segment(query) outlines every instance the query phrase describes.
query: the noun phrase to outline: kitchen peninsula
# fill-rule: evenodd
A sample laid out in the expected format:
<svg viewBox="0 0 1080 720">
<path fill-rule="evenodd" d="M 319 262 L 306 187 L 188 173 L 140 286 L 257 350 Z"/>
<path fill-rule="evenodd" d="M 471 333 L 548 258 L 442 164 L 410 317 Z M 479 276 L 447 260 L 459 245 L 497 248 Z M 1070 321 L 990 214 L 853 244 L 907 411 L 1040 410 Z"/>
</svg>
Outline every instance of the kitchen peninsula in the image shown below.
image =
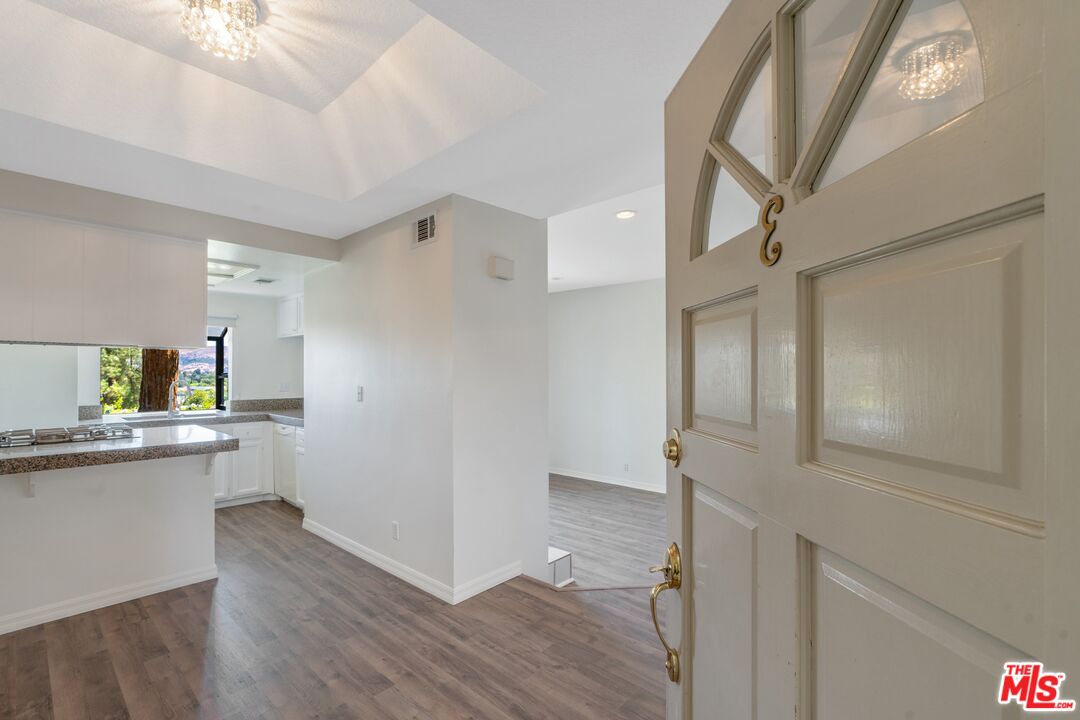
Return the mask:
<svg viewBox="0 0 1080 720">
<path fill-rule="evenodd" d="M 0 595 L 0 634 L 215 577 L 213 466 L 218 453 L 237 451 L 238 439 L 198 425 L 135 429 L 129 437 L 29 445 L 0 448 L 0 542 L 7 551 L 0 556 L 0 577 L 5 578 Z M 86 436 L 87 428 L 72 428 L 71 437 Z"/>
</svg>

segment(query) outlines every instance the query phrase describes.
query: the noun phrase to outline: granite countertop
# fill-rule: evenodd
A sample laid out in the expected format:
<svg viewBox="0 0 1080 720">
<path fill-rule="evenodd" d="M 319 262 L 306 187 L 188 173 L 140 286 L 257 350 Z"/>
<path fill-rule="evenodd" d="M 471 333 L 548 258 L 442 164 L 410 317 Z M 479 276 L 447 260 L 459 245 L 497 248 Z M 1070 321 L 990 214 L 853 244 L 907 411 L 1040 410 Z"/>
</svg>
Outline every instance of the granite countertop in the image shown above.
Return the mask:
<svg viewBox="0 0 1080 720">
<path fill-rule="evenodd" d="M 233 451 L 239 450 L 239 439 L 196 425 L 185 425 L 176 427 L 154 428 L 141 428 L 136 430 L 136 437 L 77 443 L 64 443 L 0 449 L 0 475 L 4 475 L 150 460 Z"/>
<path fill-rule="evenodd" d="M 194 425 L 207 427 L 217 425 L 256 422 L 274 422 L 297 427 L 304 427 L 304 409 L 289 409 L 287 410 L 253 411 L 220 411 L 210 415 L 182 416 L 176 418 L 156 417 L 134 420 L 125 420 L 123 415 L 104 415 L 99 422 L 107 424 L 118 423 L 135 428 L 154 428 L 188 426 Z"/>
</svg>

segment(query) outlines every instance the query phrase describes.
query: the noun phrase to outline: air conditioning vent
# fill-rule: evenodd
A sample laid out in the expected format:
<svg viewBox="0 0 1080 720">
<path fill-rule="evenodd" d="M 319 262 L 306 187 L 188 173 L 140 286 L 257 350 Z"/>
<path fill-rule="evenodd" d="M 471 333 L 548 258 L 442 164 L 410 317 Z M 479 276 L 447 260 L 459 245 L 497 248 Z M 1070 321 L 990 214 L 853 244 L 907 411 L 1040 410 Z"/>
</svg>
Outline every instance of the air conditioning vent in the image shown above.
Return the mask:
<svg viewBox="0 0 1080 720">
<path fill-rule="evenodd" d="M 436 216 L 434 214 L 420 218 L 416 222 L 416 231 L 414 241 L 414 245 L 421 245 L 436 239 Z"/>
<path fill-rule="evenodd" d="M 260 277 L 251 281 L 255 284 L 268 285 L 276 282 L 279 280 L 272 278 Z"/>
</svg>

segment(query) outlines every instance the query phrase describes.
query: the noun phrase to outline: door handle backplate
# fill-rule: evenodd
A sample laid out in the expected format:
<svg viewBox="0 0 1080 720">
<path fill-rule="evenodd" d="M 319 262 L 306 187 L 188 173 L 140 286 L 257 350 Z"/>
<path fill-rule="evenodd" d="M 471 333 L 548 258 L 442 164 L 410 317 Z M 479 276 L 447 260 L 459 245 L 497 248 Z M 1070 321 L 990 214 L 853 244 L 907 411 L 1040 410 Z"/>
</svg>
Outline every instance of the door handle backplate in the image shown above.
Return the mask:
<svg viewBox="0 0 1080 720">
<path fill-rule="evenodd" d="M 651 567 L 649 572 L 661 572 L 664 576 L 664 581 L 654 586 L 650 595 L 650 607 L 655 629 L 659 639 L 666 653 L 665 667 L 670 681 L 674 683 L 679 683 L 681 675 L 679 651 L 669 645 L 660 626 L 658 615 L 658 598 L 666 590 L 678 590 L 681 586 L 682 575 L 681 556 L 678 545 L 672 542 L 667 551 L 665 564 L 658 566 Z"/>
</svg>

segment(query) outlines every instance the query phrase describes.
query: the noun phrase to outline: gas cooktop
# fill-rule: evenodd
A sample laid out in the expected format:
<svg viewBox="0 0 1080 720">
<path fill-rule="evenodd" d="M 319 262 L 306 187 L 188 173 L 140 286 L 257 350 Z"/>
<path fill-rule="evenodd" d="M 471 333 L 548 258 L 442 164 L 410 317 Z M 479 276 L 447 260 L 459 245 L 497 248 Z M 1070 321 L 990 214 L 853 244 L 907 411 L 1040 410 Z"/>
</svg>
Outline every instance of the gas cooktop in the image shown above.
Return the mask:
<svg viewBox="0 0 1080 720">
<path fill-rule="evenodd" d="M 49 444 L 85 442 L 130 438 L 134 437 L 133 428 L 125 426 L 96 424 L 61 428 L 28 429 L 0 431 L 0 448 L 7 448 Z"/>
</svg>

